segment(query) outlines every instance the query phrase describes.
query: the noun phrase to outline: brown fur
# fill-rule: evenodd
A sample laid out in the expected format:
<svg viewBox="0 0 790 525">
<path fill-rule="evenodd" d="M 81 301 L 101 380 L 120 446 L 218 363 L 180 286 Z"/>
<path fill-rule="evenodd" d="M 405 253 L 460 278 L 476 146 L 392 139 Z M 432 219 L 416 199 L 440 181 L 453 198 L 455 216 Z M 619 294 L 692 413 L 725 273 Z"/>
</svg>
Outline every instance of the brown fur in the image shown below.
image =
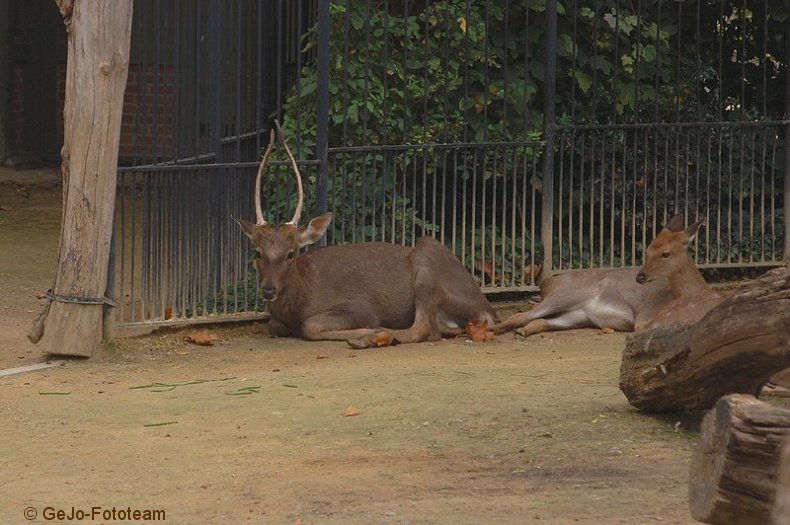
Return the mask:
<svg viewBox="0 0 790 525">
<path fill-rule="evenodd" d="M 354 347 L 374 346 L 382 330 L 400 342 L 418 342 L 461 333 L 469 320 L 484 320 L 495 323 L 495 313 L 469 273 L 446 247 L 431 237 L 420 238 L 414 247 L 382 243 L 367 243 L 319 248 L 299 254 L 299 248 L 321 239 L 331 219 L 331 214 L 323 214 L 304 227 L 256 225 L 243 220 L 237 220 L 257 251 L 256 263 L 264 296 L 272 317 L 274 330 L 279 335 L 291 335 L 313 340 L 347 340 Z"/>
<path fill-rule="evenodd" d="M 515 329 L 517 334 L 526 336 L 545 331 L 590 327 L 609 328 L 622 331 L 640 331 L 678 320 L 695 322 L 721 299 L 710 290 L 688 255 L 686 248 L 702 223 L 696 223 L 685 230 L 683 216 L 674 215 L 646 250 L 645 264 L 641 270 L 631 269 L 606 270 L 594 269 L 564 273 L 547 279 L 541 287 L 542 301 L 530 311 L 516 314 L 493 327 L 495 334 Z M 669 249 L 672 257 L 661 257 Z"/>
</svg>

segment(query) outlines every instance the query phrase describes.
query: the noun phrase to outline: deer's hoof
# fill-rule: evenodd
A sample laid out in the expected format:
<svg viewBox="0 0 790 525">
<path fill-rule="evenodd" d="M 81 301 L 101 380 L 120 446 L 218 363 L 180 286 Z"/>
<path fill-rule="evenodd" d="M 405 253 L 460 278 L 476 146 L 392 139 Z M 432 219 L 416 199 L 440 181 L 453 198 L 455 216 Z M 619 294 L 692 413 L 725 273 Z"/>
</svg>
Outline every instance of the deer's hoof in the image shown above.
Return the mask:
<svg viewBox="0 0 790 525">
<path fill-rule="evenodd" d="M 347 340 L 347 344 L 352 348 L 357 349 L 361 349 L 368 348 L 374 346 L 373 342 L 370 339 L 370 337 L 358 337 L 360 338 L 351 339 Z"/>
<path fill-rule="evenodd" d="M 347 342 L 352 348 L 359 349 L 377 347 L 393 346 L 400 343 L 399 341 L 386 331 L 380 331 L 374 334 L 353 339 L 347 340 Z"/>
</svg>

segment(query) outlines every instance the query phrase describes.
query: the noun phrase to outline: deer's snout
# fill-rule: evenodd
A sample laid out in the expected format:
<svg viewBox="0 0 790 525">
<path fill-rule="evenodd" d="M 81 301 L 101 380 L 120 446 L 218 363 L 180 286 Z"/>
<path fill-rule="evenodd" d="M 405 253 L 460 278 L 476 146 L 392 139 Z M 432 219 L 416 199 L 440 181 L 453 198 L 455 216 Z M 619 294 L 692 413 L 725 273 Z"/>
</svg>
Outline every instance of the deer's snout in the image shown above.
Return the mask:
<svg viewBox="0 0 790 525">
<path fill-rule="evenodd" d="M 275 300 L 277 296 L 277 292 L 276 288 L 272 287 L 264 287 L 262 290 L 262 295 L 264 299 L 264 300 L 271 301 Z"/>
<path fill-rule="evenodd" d="M 639 271 L 636 276 L 636 281 L 640 284 L 644 284 L 648 281 L 647 277 L 644 272 L 640 271 Z"/>
</svg>

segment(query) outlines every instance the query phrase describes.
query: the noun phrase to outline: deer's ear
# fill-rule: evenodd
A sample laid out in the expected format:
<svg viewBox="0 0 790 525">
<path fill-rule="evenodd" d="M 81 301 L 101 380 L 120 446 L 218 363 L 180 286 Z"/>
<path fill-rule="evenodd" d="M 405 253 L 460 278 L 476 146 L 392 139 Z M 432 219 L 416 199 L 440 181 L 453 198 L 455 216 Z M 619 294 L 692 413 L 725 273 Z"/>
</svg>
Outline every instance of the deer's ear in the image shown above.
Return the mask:
<svg viewBox="0 0 790 525">
<path fill-rule="evenodd" d="M 255 233 L 255 225 L 252 223 L 243 219 L 230 216 L 241 228 L 247 237 L 252 240 Z"/>
<path fill-rule="evenodd" d="M 688 237 L 688 242 L 693 241 L 697 234 L 700 228 L 704 223 L 704 219 L 694 223 L 684 230 L 684 232 Z"/>
<path fill-rule="evenodd" d="M 299 241 L 300 247 L 315 243 L 316 242 L 323 237 L 333 217 L 331 212 L 328 212 L 312 219 L 307 226 L 304 226 L 299 229 Z"/>
<path fill-rule="evenodd" d="M 684 217 L 680 214 L 676 214 L 668 220 L 663 229 L 663 230 L 675 233 L 683 231 L 685 224 Z"/>
</svg>

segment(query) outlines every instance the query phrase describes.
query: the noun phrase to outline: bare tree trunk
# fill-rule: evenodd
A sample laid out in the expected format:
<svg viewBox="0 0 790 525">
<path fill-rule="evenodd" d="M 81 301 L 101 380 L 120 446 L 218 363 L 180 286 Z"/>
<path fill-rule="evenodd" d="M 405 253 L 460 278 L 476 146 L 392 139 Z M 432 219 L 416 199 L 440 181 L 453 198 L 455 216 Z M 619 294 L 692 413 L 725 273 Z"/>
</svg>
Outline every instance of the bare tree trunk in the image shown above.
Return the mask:
<svg viewBox="0 0 790 525">
<path fill-rule="evenodd" d="M 28 336 L 34 343 L 41 339 L 47 353 L 90 357 L 101 340 L 104 297 L 107 285 L 108 263 L 115 202 L 117 161 L 124 94 L 128 70 L 133 0 L 56 0 L 68 32 L 68 58 L 64 114 L 65 131 L 62 152 L 62 168 L 64 199 L 59 253 L 55 280 L 47 307 L 31 329 Z"/>
<path fill-rule="evenodd" d="M 692 518 L 714 524 L 765 525 L 774 511 L 775 496 L 777 492 L 776 480 L 781 446 L 790 438 L 790 409 L 759 401 L 749 395 L 733 394 L 720 399 L 713 410 L 704 419 L 701 427 L 699 444 L 692 457 L 689 490 L 689 501 Z"/>
<path fill-rule="evenodd" d="M 712 310 L 697 323 L 684 327 L 674 326 L 641 332 L 629 337 L 623 356 L 620 373 L 620 387 L 632 405 L 642 410 L 655 412 L 708 409 L 722 396 L 731 393 L 757 394 L 765 383 L 775 374 L 790 366 L 790 268 L 781 267 L 773 270 L 741 287 Z"/>
</svg>

